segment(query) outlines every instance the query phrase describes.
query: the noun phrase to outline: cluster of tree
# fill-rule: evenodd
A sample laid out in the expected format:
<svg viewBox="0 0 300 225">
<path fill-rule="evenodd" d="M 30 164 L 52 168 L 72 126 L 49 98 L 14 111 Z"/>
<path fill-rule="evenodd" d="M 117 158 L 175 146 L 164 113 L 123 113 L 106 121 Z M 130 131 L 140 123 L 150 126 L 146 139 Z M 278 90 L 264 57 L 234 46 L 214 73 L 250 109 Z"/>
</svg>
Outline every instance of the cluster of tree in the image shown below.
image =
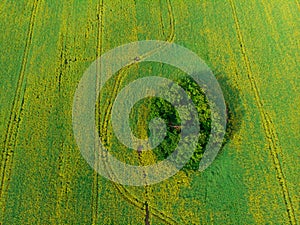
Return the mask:
<svg viewBox="0 0 300 225">
<path fill-rule="evenodd" d="M 198 171 L 199 163 L 203 155 L 205 146 L 208 140 L 211 128 L 210 109 L 207 100 L 203 91 L 193 79 L 185 76 L 178 80 L 177 84 L 183 88 L 188 96 L 193 102 L 198 113 L 198 117 L 200 133 L 198 137 L 198 141 L 197 146 L 192 156 L 187 163 L 183 166 L 182 170 L 191 170 Z M 165 159 L 172 154 L 178 143 L 180 138 L 179 134 L 180 134 L 182 126 L 181 121 L 182 121 L 175 107 L 170 103 L 162 98 L 154 97 L 150 99 L 149 107 L 150 105 L 150 111 L 148 121 L 156 117 L 158 117 L 164 120 L 167 127 L 166 136 L 162 142 L 155 148 L 153 150 L 159 160 Z M 179 105 L 183 99 L 181 99 L 174 93 L 178 90 L 171 85 L 167 88 L 164 88 L 168 95 L 177 97 L 174 101 Z M 187 108 L 183 110 L 184 112 L 185 121 L 193 120 L 193 116 L 190 109 Z M 172 159 L 176 165 L 177 161 L 181 161 L 184 155 L 170 158 Z M 150 136 L 151 135 L 150 130 L 148 130 Z M 187 138 L 186 142 L 189 142 Z"/>
</svg>

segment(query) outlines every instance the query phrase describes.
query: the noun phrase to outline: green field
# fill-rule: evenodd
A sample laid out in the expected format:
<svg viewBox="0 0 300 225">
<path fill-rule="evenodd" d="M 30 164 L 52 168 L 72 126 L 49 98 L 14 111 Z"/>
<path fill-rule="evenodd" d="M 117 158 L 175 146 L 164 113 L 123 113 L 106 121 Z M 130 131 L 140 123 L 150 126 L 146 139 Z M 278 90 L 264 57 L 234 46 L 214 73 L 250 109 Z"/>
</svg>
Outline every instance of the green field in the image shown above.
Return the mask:
<svg viewBox="0 0 300 225">
<path fill-rule="evenodd" d="M 157 1 L 135 0 L 96 1 L 92 0 L 49 1 L 43 0 L 14 1 L 2 0 L 0 6 L 0 144 L 1 151 L 0 225 L 44 224 L 195 224 L 300 224 L 300 119 L 300 2 L 296 0 L 266 0 L 258 1 L 218 0 L 161 0 Z M 214 73 L 219 82 L 232 117 L 231 132 L 223 148 L 211 166 L 203 172 L 181 171 L 174 176 L 160 183 L 143 187 L 124 186 L 102 177 L 92 169 L 81 155 L 74 138 L 72 124 L 72 113 L 73 97 L 79 81 L 90 64 L 104 53 L 118 46 L 140 40 L 161 40 L 178 44 L 191 50 L 204 60 Z M 121 71 L 109 81 L 98 105 L 104 114 L 99 116 L 99 129 L 105 133 L 106 144 L 114 149 L 113 154 L 121 160 L 131 163 L 148 164 L 157 161 L 152 153 L 142 157 L 121 147 L 113 134 L 109 120 L 113 100 L 122 88 L 137 78 L 154 74 L 167 76 L 176 70 L 154 63 L 140 63 Z M 145 105 L 138 112 L 140 119 L 148 109 Z M 138 119 L 137 127 L 144 127 L 146 123 Z M 145 136 L 145 129 L 141 129 L 139 136 Z"/>
</svg>

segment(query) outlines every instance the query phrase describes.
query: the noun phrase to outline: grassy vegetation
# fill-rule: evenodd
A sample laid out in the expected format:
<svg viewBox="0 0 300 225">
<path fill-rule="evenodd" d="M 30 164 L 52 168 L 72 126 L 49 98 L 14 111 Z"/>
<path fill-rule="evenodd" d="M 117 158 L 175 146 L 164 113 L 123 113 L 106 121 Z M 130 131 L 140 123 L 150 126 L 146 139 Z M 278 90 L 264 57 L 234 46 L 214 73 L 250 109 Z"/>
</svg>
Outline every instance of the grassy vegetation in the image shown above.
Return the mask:
<svg viewBox="0 0 300 225">
<path fill-rule="evenodd" d="M 1 149 L 0 224 L 148 224 L 242 224 L 296 224 L 300 222 L 299 155 L 299 83 L 300 11 L 299 2 L 295 0 L 253 1 L 191 1 L 185 0 L 135 1 L 75 0 L 59 2 L 40 0 L 22 1 L 0 1 L 0 143 Z M 212 165 L 202 173 L 189 170 L 180 171 L 173 177 L 158 184 L 141 187 L 123 186 L 103 178 L 93 171 L 82 157 L 73 137 L 72 122 L 72 110 L 73 96 L 79 81 L 90 64 L 103 53 L 120 45 L 134 41 L 151 39 L 163 40 L 184 46 L 195 52 L 210 66 L 221 85 L 230 114 L 230 131 L 222 150 Z M 98 101 L 98 128 L 106 145 L 119 160 L 138 165 L 148 165 L 162 158 L 158 152 L 139 153 L 128 149 L 118 142 L 111 129 L 110 114 L 113 100 L 121 89 L 137 78 L 152 75 L 167 77 L 179 73 L 176 69 L 156 63 L 147 63 L 124 68 L 107 83 Z M 141 120 L 151 114 L 151 105 L 140 103 L 133 115 L 133 128 L 141 138 L 147 136 L 147 120 Z M 170 129 L 170 133 L 176 133 L 176 129 Z M 194 168 L 194 161 L 190 165 Z"/>
</svg>

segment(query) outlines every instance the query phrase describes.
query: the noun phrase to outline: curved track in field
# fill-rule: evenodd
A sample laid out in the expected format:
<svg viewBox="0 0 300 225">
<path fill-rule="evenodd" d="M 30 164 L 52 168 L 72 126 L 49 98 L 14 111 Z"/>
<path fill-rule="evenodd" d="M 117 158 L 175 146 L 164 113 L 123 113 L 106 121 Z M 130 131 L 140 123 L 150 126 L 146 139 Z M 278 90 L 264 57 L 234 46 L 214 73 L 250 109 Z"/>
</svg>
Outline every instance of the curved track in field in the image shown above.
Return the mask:
<svg viewBox="0 0 300 225">
<path fill-rule="evenodd" d="M 169 216 L 148 204 L 140 200 L 136 197 L 125 187 L 119 183 L 113 182 L 113 184 L 123 198 L 131 204 L 142 210 L 146 210 L 145 222 L 147 225 L 149 214 L 154 216 L 162 221 L 167 224 L 179 224 Z M 107 127 L 113 104 L 112 99 L 116 99 L 115 98 L 120 89 L 121 84 L 125 77 L 125 72 L 134 64 L 134 60 L 129 66 L 123 68 L 119 73 L 116 78 L 112 92 L 113 94 L 109 100 L 109 104 L 106 110 L 105 109 L 103 126 L 101 128 L 102 131 L 106 131 L 104 136 L 108 137 L 107 131 Z M 170 0 L 167 0 L 169 19 L 170 17 L 170 33 L 166 41 L 170 43 L 174 42 L 175 34 L 175 26 L 174 15 L 171 4 Z M 106 167 L 111 177 L 115 177 L 115 176 L 109 164 L 105 164 Z M 140 57 L 146 57 L 150 55 L 164 47 L 165 46 L 161 46 L 161 47 L 152 51 L 147 53 Z"/>
<path fill-rule="evenodd" d="M 25 73 L 28 60 L 29 53 L 32 42 L 34 27 L 36 20 L 36 16 L 38 8 L 39 1 L 35 0 L 32 7 L 29 26 L 27 33 L 27 37 L 20 71 L 15 94 L 12 106 L 6 133 L 4 141 L 2 154 L 1 157 L 1 166 L 0 170 L 1 178 L 0 189 L 1 209 L 4 213 L 5 209 L 5 195 L 7 191 L 9 185 L 11 173 L 11 168 L 13 164 L 14 150 L 18 133 L 21 113 L 24 102 L 24 97 L 26 86 L 26 77 Z"/>
<path fill-rule="evenodd" d="M 284 173 L 278 156 L 281 154 L 281 147 L 277 135 L 276 129 L 273 123 L 271 118 L 264 108 L 263 102 L 260 96 L 260 92 L 253 74 L 245 45 L 244 39 L 242 34 L 235 4 L 233 0 L 230 0 L 230 3 L 234 19 L 237 32 L 238 39 L 240 44 L 244 62 L 247 70 L 247 75 L 252 89 L 254 94 L 255 100 L 256 105 L 259 111 L 261 117 L 264 130 L 273 162 L 276 173 L 277 180 L 281 188 L 290 224 L 294 225 L 297 224 L 296 218 L 294 212 L 294 210 L 291 199 Z"/>
</svg>

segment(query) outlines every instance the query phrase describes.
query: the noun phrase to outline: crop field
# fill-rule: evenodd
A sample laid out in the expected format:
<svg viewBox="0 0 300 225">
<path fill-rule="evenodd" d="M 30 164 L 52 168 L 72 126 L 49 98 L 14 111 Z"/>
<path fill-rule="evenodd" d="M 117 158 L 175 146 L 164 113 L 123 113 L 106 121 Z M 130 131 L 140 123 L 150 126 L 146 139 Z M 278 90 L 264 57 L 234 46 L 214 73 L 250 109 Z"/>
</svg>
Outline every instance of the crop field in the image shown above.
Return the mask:
<svg viewBox="0 0 300 225">
<path fill-rule="evenodd" d="M 0 176 L 0 224 L 6 225 L 61 224 L 123 224 L 154 224 L 300 224 L 300 21 L 300 0 L 251 0 L 247 1 L 233 0 L 157 0 L 153 1 L 141 0 L 80 0 L 58 1 L 38 0 L 16 1 L 0 0 Z M 178 44 L 196 53 L 210 68 L 220 84 L 229 113 L 228 126 L 222 148 L 213 163 L 205 170 L 200 172 L 189 168 L 182 169 L 173 176 L 159 183 L 140 186 L 123 185 L 103 177 L 92 168 L 83 157 L 74 137 L 72 121 L 72 110 L 75 92 L 84 73 L 95 60 L 110 50 L 125 44 L 144 40 L 159 40 Z M 115 135 L 110 119 L 114 102 L 119 92 L 130 83 L 145 76 L 160 76 L 171 78 L 175 74 L 182 76 L 183 72 L 165 64 L 153 62 L 140 62 L 123 68 L 109 79 L 97 99 L 95 116 L 100 138 L 112 154 L 121 161 L 134 165 L 144 166 L 156 163 L 161 159 L 154 151 L 145 152 L 133 151 L 122 145 Z M 145 139 L 148 135 L 148 122 L 144 120 L 154 106 L 146 100 L 137 104 L 130 115 L 132 128 L 137 136 Z M 110 176 L 114 176 L 114 169 L 107 163 L 105 167 Z"/>
</svg>

